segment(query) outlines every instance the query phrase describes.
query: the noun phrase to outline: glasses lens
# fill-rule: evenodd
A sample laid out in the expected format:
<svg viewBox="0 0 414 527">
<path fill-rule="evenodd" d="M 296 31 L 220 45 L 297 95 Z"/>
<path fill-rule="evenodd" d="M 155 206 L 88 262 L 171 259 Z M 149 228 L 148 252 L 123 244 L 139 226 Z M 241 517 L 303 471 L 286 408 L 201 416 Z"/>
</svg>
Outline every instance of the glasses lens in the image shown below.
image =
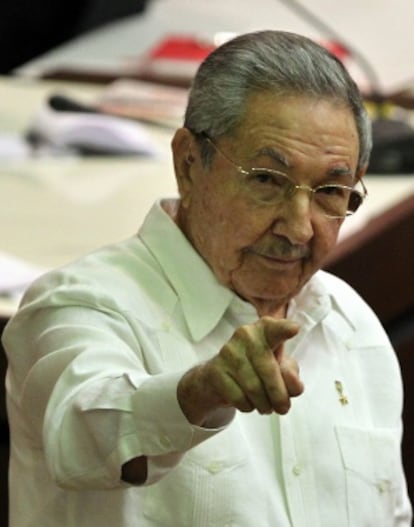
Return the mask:
<svg viewBox="0 0 414 527">
<path fill-rule="evenodd" d="M 357 191 L 356 190 L 352 190 L 350 194 L 348 208 L 348 214 L 352 214 L 352 213 L 356 212 L 362 203 L 363 199 L 362 195 Z"/>
<path fill-rule="evenodd" d="M 277 202 L 285 195 L 289 193 L 290 188 L 294 186 L 287 176 L 277 171 L 268 169 L 258 169 L 252 168 L 245 180 L 245 189 L 251 198 L 263 202 Z"/>
<path fill-rule="evenodd" d="M 348 211 L 351 190 L 349 187 L 338 185 L 325 185 L 315 189 L 314 201 L 319 208 L 325 215 L 333 217 L 344 217 L 347 215 Z"/>
</svg>

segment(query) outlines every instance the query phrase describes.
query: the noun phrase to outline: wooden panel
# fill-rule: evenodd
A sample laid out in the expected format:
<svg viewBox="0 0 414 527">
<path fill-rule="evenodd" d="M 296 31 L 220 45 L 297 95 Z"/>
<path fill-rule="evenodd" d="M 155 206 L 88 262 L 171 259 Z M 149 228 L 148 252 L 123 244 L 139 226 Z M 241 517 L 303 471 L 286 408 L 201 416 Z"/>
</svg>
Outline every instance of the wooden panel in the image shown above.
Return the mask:
<svg viewBox="0 0 414 527">
<path fill-rule="evenodd" d="M 394 320 L 414 306 L 414 194 L 380 216 L 371 221 L 364 229 L 346 239 L 338 245 L 334 253 L 325 266 L 325 268 L 345 280 L 356 289 L 373 308 L 385 326 Z"/>
</svg>

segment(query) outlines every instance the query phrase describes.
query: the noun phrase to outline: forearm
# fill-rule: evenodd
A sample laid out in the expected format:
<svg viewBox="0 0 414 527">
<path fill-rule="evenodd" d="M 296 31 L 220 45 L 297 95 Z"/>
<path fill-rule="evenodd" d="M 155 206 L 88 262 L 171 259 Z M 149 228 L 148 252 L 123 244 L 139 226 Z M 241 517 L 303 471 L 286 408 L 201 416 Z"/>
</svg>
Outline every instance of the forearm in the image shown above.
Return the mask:
<svg viewBox="0 0 414 527">
<path fill-rule="evenodd" d="M 138 386 L 129 383 L 126 376 L 95 381 L 80 391 L 72 401 L 55 401 L 50 409 L 45 427 L 47 450 L 52 476 L 59 485 L 69 488 L 113 488 L 122 486 L 125 482 L 135 484 L 151 484 L 160 479 L 179 463 L 185 452 L 220 431 L 220 426 L 207 429 L 190 424 L 181 410 L 176 398 L 177 384 L 182 374 L 149 376 Z"/>
</svg>

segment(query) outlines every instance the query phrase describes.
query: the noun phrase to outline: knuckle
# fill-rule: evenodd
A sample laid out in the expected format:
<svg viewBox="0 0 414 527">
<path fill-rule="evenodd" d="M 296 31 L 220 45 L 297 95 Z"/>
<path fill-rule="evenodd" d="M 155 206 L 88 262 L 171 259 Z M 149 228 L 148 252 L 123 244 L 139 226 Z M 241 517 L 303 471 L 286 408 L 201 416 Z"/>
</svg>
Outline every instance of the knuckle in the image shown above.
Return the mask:
<svg viewBox="0 0 414 527">
<path fill-rule="evenodd" d="M 233 401 L 234 407 L 238 409 L 240 411 L 245 413 L 250 412 L 254 410 L 254 408 L 253 404 L 244 397 L 240 396 Z"/>
<path fill-rule="evenodd" d="M 261 383 L 259 379 L 254 378 L 250 378 L 245 381 L 244 388 L 246 393 L 250 395 L 257 395 L 262 393 L 263 392 L 263 388 Z"/>
<path fill-rule="evenodd" d="M 283 415 L 287 414 L 290 409 L 291 405 L 289 398 L 286 402 L 285 400 L 284 402 L 279 404 L 276 409 L 277 413 Z"/>
<path fill-rule="evenodd" d="M 231 369 L 237 371 L 242 368 L 243 360 L 243 354 L 239 348 L 228 343 L 222 347 L 219 353 L 219 356 L 222 361 L 227 367 L 231 366 Z"/>
<path fill-rule="evenodd" d="M 273 325 L 278 323 L 278 319 L 275 319 L 275 318 L 268 315 L 264 315 L 266 316 L 262 316 L 256 323 L 257 326 L 258 324 L 261 328 L 262 327 L 269 324 Z"/>
<path fill-rule="evenodd" d="M 233 358 L 231 357 L 237 356 L 237 349 L 235 345 L 230 341 L 225 344 L 224 344 L 220 350 L 218 355 L 223 359 Z"/>
<path fill-rule="evenodd" d="M 251 326 L 246 324 L 246 325 L 239 326 L 235 331 L 234 331 L 232 339 L 233 338 L 244 341 L 250 338 L 251 334 Z"/>
</svg>

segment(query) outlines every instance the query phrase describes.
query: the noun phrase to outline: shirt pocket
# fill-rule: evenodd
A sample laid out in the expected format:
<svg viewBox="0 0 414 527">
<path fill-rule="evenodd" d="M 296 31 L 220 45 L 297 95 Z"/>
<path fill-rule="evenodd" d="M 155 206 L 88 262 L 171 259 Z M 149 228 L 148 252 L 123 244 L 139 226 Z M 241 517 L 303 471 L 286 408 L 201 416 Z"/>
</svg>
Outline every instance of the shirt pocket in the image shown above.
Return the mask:
<svg viewBox="0 0 414 527">
<path fill-rule="evenodd" d="M 400 459 L 400 450 L 399 433 L 397 429 L 372 429 L 336 426 L 336 434 L 345 473 L 348 516 L 348 526 L 353 527 L 389 527 L 394 526 L 394 514 L 396 506 L 396 490 L 398 486 Z"/>
<path fill-rule="evenodd" d="M 249 457 L 246 445 L 237 432 L 237 428 L 232 426 L 198 445 L 186 453 L 179 465 L 160 481 L 146 488 L 144 511 L 145 516 L 156 522 L 157 526 L 170 527 L 174 524 L 181 527 L 217 527 L 241 525 L 239 515 L 239 499 L 248 504 L 251 490 L 246 482 L 248 478 L 247 470 Z"/>
</svg>

